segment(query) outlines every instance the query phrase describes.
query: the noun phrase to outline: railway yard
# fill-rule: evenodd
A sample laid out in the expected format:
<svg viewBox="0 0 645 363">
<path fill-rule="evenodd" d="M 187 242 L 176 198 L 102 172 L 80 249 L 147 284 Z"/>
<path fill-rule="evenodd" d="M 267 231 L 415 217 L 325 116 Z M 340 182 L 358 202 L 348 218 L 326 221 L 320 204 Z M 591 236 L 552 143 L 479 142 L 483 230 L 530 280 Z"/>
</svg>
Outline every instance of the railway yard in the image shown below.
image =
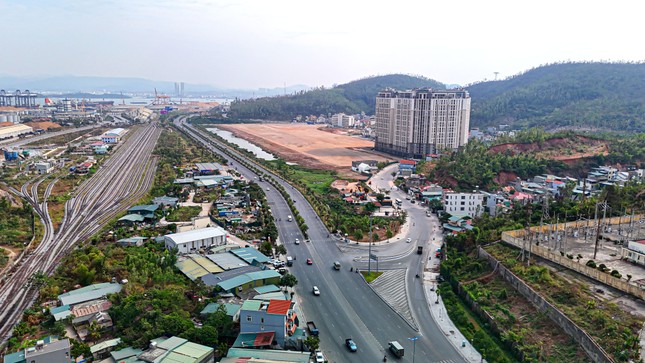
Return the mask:
<svg viewBox="0 0 645 363">
<path fill-rule="evenodd" d="M 95 174 L 80 185 L 72 194 L 71 199 L 66 202 L 63 219 L 57 231 L 49 214 L 47 200 L 58 179 L 54 178 L 48 182 L 40 199 L 38 190 L 44 186 L 45 176 L 23 184 L 20 191 L 10 187 L 11 192 L 29 202 L 45 228 L 42 237 L 35 248 L 27 248 L 5 275 L 0 282 L 0 343 L 6 342 L 11 335 L 12 329 L 22 316 L 23 311 L 30 306 L 37 297 L 37 288 L 31 284 L 31 279 L 34 274 L 41 273 L 48 275 L 52 274 L 61 260 L 76 244 L 85 240 L 101 229 L 103 225 L 145 195 L 152 184 L 156 167 L 156 159 L 151 155 L 161 132 L 156 122 L 132 129 L 131 135 L 119 146 L 111 157 L 97 170 Z"/>
</svg>

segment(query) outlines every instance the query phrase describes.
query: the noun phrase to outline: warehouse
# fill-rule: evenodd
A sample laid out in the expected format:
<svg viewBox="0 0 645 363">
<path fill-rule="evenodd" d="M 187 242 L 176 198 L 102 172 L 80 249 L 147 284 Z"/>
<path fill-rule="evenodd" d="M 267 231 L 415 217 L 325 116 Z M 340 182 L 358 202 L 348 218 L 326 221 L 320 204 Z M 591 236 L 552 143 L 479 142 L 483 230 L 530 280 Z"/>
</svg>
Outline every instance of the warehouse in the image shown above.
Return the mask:
<svg viewBox="0 0 645 363">
<path fill-rule="evenodd" d="M 101 141 L 105 143 L 118 143 L 123 136 L 125 134 L 126 130 L 122 128 L 117 128 L 108 131 L 101 135 Z"/>
<path fill-rule="evenodd" d="M 33 132 L 33 128 L 25 125 L 19 124 L 4 127 L 0 127 L 0 140 L 15 137 L 26 134 L 29 134 Z"/>
<path fill-rule="evenodd" d="M 166 249 L 172 250 L 176 248 L 180 254 L 195 252 L 202 248 L 208 248 L 212 246 L 217 246 L 226 244 L 227 240 L 227 234 L 225 230 L 219 227 L 208 227 L 210 228 L 205 228 L 167 235 L 164 237 Z"/>
</svg>

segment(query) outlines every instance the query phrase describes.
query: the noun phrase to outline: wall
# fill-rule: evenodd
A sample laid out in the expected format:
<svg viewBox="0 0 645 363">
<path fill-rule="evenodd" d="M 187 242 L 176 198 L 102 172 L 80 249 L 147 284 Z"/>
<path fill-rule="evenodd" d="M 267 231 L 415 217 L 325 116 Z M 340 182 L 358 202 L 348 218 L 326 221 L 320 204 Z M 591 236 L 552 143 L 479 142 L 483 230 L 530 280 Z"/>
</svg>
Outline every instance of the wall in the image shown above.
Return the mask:
<svg viewBox="0 0 645 363">
<path fill-rule="evenodd" d="M 638 284 L 617 278 L 593 268 L 586 266 L 582 259 L 579 263 L 576 259 L 570 259 L 556 251 L 551 251 L 549 248 L 532 244 L 528 244 L 526 248 L 530 248 L 530 253 L 559 264 L 564 267 L 568 268 L 602 283 L 620 290 L 635 297 L 645 300 L 645 290 Z M 525 230 L 515 230 L 502 233 L 502 241 L 521 249 L 524 242 Z M 586 221 L 577 221 L 560 224 L 558 229 L 582 227 L 586 226 Z M 615 225 L 621 221 L 625 224 L 630 219 L 615 217 L 606 219 L 608 224 Z M 542 227 L 531 227 L 531 234 L 542 232 L 548 232 L 550 227 L 546 225 Z M 633 218 L 634 221 L 640 220 L 645 215 L 635 215 Z"/>
<path fill-rule="evenodd" d="M 594 362 L 614 362 L 610 357 L 584 330 L 579 327 L 558 309 L 547 301 L 504 266 L 492 256 L 486 252 L 483 248 L 479 247 L 479 254 L 480 258 L 488 260 L 490 266 L 497 269 L 498 273 L 508 282 L 513 286 L 513 288 L 521 294 L 542 312 L 545 312 L 550 319 L 559 326 L 580 345 Z"/>
</svg>

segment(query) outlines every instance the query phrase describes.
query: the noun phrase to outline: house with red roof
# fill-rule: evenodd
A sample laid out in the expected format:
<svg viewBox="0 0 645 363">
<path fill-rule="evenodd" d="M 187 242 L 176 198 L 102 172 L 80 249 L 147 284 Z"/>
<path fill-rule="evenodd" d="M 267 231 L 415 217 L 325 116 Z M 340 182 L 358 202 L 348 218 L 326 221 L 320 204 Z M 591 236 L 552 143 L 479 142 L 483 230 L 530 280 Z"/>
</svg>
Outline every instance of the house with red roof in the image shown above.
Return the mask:
<svg viewBox="0 0 645 363">
<path fill-rule="evenodd" d="M 241 308 L 239 317 L 240 321 L 240 335 L 244 334 L 261 333 L 274 333 L 273 339 L 283 348 L 287 337 L 293 335 L 298 326 L 298 318 L 294 309 L 295 302 L 288 300 L 269 300 L 268 302 L 257 300 L 246 300 Z M 251 346 L 250 342 L 246 342 L 244 346 Z"/>
</svg>

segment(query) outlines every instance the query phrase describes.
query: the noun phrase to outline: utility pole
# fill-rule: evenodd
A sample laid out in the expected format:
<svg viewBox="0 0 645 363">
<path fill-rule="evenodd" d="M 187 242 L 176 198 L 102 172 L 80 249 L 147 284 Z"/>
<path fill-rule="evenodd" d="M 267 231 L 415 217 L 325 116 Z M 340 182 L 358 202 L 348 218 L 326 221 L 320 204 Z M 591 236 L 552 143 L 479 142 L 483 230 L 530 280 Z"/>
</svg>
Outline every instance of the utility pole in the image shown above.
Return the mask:
<svg viewBox="0 0 645 363">
<path fill-rule="evenodd" d="M 597 224 L 596 237 L 594 249 L 594 253 L 593 257 L 595 261 L 596 258 L 597 252 L 599 242 L 601 237 L 600 233 L 601 225 L 600 221 L 597 219 L 598 217 L 598 203 L 597 202 L 596 207 L 596 213 Z M 604 213 L 606 213 L 606 211 L 607 205 L 605 200 L 602 204 L 603 205 Z"/>
<path fill-rule="evenodd" d="M 371 252 L 372 240 L 372 216 L 371 214 L 369 219 L 370 223 L 370 228 L 369 233 L 370 237 L 369 237 L 368 256 L 368 276 L 371 276 L 371 262 L 372 256 Z"/>
</svg>

